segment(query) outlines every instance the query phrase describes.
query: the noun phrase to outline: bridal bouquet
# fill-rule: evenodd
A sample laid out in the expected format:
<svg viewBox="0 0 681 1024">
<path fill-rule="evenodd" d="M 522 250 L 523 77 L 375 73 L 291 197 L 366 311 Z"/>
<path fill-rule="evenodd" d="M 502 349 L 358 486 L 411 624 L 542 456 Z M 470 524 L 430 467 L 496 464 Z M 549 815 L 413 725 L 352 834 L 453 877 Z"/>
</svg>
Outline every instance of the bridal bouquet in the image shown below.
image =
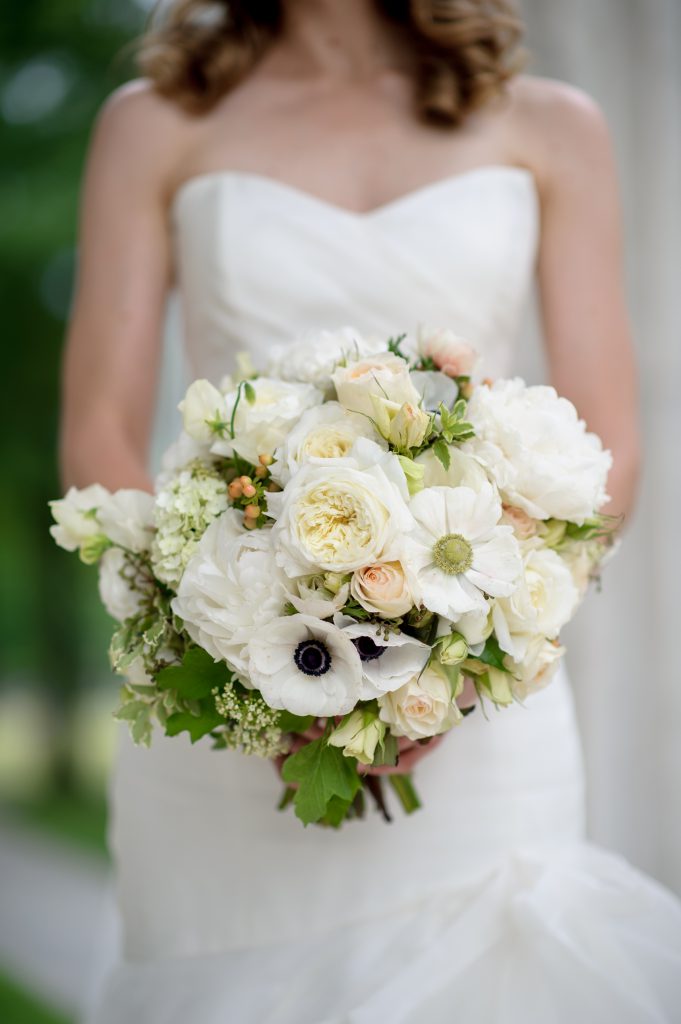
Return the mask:
<svg viewBox="0 0 681 1024">
<path fill-rule="evenodd" d="M 154 493 L 89 486 L 51 503 L 55 541 L 99 569 L 99 590 L 106 609 L 119 623 L 110 646 L 111 665 L 125 678 L 117 718 L 128 721 L 135 742 L 149 744 L 155 718 L 168 735 L 211 736 L 215 745 L 278 760 L 286 787 L 280 807 L 292 802 L 301 821 L 338 826 L 347 817 L 362 816 L 367 792 L 387 815 L 382 783 L 387 779 L 408 812 L 420 805 L 410 775 L 399 773 L 400 740 L 426 743 L 461 724 L 474 707 L 511 705 L 547 684 L 564 652 L 558 637 L 597 571 L 614 529 L 610 519 L 600 514 L 611 459 L 568 402 L 549 387 L 527 387 L 520 378 L 475 384 L 476 352 L 447 329 L 373 343 L 346 328 L 299 341 L 261 377 L 243 362 L 235 379 L 193 382 L 180 406 L 185 430 L 165 455 Z M 366 775 L 367 766 L 396 766 L 396 773 Z"/>
</svg>

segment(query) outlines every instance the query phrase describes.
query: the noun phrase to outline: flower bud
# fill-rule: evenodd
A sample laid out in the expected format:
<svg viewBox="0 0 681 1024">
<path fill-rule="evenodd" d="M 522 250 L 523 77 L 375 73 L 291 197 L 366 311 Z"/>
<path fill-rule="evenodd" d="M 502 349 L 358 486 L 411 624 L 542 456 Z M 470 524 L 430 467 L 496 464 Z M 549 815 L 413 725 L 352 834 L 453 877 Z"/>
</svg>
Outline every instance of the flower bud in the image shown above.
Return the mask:
<svg viewBox="0 0 681 1024">
<path fill-rule="evenodd" d="M 399 449 L 406 449 L 417 447 L 421 445 L 430 426 L 430 416 L 424 410 L 409 402 L 404 402 L 392 418 L 388 438 L 389 442 Z"/>
<path fill-rule="evenodd" d="M 547 547 L 553 548 L 558 546 L 564 540 L 567 525 L 565 521 L 551 518 L 540 522 L 537 531 L 542 538 Z"/>
<path fill-rule="evenodd" d="M 377 745 L 383 741 L 387 727 L 374 712 L 357 709 L 348 715 L 332 733 L 328 740 L 329 745 L 343 748 L 344 755 L 348 757 L 354 757 L 363 764 L 368 765 L 373 763 Z"/>
<path fill-rule="evenodd" d="M 453 632 L 448 635 L 441 638 L 438 642 L 437 648 L 438 658 L 441 664 L 446 665 L 457 665 L 464 661 L 468 654 L 468 644 L 462 635 L 457 632 Z"/>
<path fill-rule="evenodd" d="M 82 542 L 79 551 L 79 556 L 82 562 L 89 565 L 96 564 L 106 550 L 112 547 L 112 543 L 103 533 L 85 538 Z"/>
</svg>

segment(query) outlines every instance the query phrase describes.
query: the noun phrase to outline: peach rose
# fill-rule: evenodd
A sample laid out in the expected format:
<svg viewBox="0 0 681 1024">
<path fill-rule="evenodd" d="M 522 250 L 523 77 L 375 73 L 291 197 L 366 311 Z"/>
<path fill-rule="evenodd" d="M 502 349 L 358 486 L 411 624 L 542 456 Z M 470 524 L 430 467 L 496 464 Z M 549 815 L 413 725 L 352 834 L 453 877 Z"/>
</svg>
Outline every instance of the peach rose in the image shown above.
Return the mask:
<svg viewBox="0 0 681 1024">
<path fill-rule="evenodd" d="M 512 527 L 515 535 L 519 540 L 526 540 L 536 535 L 537 529 L 538 521 L 530 516 L 521 508 L 504 503 L 502 507 L 503 511 L 501 522 Z"/>
<path fill-rule="evenodd" d="M 392 561 L 369 565 L 355 570 L 350 585 L 352 596 L 368 611 L 385 618 L 393 618 L 407 613 L 415 603 L 407 582 L 404 570 L 400 562 Z"/>
</svg>

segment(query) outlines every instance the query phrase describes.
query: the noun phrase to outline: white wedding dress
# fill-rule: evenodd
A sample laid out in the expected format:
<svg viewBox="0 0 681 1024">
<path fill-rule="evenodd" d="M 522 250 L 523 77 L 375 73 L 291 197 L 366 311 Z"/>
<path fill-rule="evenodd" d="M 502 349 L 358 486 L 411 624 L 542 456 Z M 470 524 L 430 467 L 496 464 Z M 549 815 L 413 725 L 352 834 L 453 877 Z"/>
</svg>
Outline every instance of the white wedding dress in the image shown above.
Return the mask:
<svg viewBox="0 0 681 1024">
<path fill-rule="evenodd" d="M 97 1024 L 509 1024 L 666 1024 L 681 1021 L 681 902 L 620 858 L 585 841 L 581 753 L 568 678 L 561 672 L 549 686 L 521 705 L 484 717 L 479 708 L 415 769 L 424 809 L 407 818 L 397 807 L 390 825 L 374 813 L 337 831 L 302 826 L 292 813 L 275 810 L 282 785 L 268 762 L 156 735 L 150 750 L 135 748 L 124 734 L 112 786 L 111 836 L 124 938 L 124 960 L 113 970 L 93 1019 Z M 514 369 L 514 340 L 535 265 L 539 209 L 533 177 L 524 169 L 491 165 L 431 184 L 366 214 L 355 214 L 266 177 L 234 172 L 204 174 L 182 186 L 172 212 L 191 375 L 218 380 L 233 367 L 235 353 L 247 348 L 258 366 L 298 333 L 348 324 L 382 337 L 413 330 L 419 323 L 451 326 L 481 349 L 487 376 L 509 375 Z"/>
</svg>

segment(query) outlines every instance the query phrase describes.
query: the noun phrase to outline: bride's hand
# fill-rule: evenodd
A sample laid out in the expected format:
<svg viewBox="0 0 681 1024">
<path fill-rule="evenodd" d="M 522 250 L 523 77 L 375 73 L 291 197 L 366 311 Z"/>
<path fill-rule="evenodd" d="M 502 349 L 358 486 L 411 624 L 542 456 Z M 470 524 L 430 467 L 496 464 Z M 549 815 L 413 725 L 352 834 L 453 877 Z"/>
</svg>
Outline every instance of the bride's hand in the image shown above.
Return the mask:
<svg viewBox="0 0 681 1024">
<path fill-rule="evenodd" d="M 420 743 L 404 737 L 398 738 L 399 761 L 397 765 L 388 765 L 375 767 L 358 764 L 358 772 L 363 775 L 376 775 L 405 774 L 410 773 L 416 764 L 435 749 L 440 743 L 444 736 L 435 736 L 426 743 Z M 307 744 L 319 738 L 324 732 L 324 727 L 316 723 L 304 732 L 296 735 L 292 739 L 289 754 L 295 753 Z M 275 759 L 276 768 L 280 774 L 284 762 L 289 755 L 285 754 Z"/>
</svg>

